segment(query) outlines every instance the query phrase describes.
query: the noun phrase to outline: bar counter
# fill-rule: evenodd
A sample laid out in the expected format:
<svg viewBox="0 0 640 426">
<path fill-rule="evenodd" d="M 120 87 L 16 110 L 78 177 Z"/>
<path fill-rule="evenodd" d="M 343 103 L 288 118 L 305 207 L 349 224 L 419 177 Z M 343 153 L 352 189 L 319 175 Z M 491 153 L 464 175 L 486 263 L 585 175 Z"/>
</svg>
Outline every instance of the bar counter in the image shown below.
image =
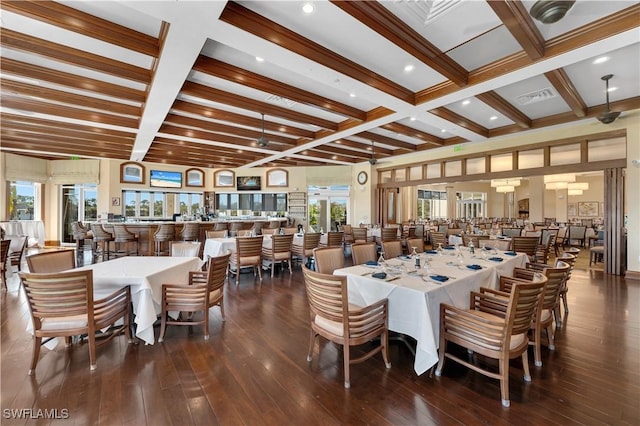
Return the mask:
<svg viewBox="0 0 640 426">
<path fill-rule="evenodd" d="M 247 223 L 264 222 L 263 227 L 268 227 L 272 226 L 277 227 L 286 225 L 288 218 L 277 218 L 265 219 L 246 219 L 226 220 L 218 219 L 214 221 L 195 221 L 185 222 L 181 221 L 173 222 L 169 221 L 129 222 L 95 222 L 90 225 L 98 224 L 102 225 L 105 231 L 113 233 L 113 225 L 118 224 L 124 224 L 130 232 L 135 233 L 138 237 L 138 254 L 141 256 L 154 256 L 154 242 L 153 235 L 161 224 L 174 223 L 175 227 L 176 240 L 180 240 L 180 233 L 185 223 L 197 223 L 199 226 L 199 239 L 203 244 L 206 239 L 206 231 L 213 230 L 216 224 L 226 223 L 229 230 L 231 224 L 235 224 L 240 222 Z M 271 222 L 278 222 L 278 226 L 274 226 Z"/>
</svg>

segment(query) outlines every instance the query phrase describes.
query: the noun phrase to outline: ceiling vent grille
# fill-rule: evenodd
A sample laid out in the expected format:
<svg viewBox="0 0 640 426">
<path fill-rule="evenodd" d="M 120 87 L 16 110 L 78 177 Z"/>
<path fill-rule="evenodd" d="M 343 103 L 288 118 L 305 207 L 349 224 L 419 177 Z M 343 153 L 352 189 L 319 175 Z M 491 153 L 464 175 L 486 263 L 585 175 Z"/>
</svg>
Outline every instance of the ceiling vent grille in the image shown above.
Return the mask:
<svg viewBox="0 0 640 426">
<path fill-rule="evenodd" d="M 295 101 L 276 95 L 269 95 L 266 99 L 267 102 L 284 105 L 285 106 L 289 108 L 292 108 L 296 103 Z"/>
<path fill-rule="evenodd" d="M 516 97 L 516 101 L 517 101 L 519 105 L 527 105 L 544 101 L 557 97 L 559 95 L 551 88 L 545 88 L 540 90 L 521 95 Z"/>
<path fill-rule="evenodd" d="M 426 25 L 437 19 L 446 12 L 450 10 L 463 1 L 461 0 L 429 0 L 425 1 L 411 0 L 404 0 L 403 3 L 405 3 L 410 10 Z"/>
</svg>

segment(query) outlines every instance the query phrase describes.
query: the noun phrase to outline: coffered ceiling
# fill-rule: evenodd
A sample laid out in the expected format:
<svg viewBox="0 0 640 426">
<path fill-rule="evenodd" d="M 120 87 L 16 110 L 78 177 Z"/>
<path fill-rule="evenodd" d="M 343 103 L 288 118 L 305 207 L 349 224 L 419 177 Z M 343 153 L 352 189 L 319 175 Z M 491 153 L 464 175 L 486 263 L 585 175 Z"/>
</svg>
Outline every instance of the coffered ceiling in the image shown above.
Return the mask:
<svg viewBox="0 0 640 426">
<path fill-rule="evenodd" d="M 605 111 L 604 75 L 613 74 L 610 84 L 611 110 L 623 111 L 618 120 L 634 119 L 623 112 L 640 108 L 640 2 L 577 0 L 562 21 L 543 25 L 528 14 L 534 1 L 312 1 L 137 1 L 1 1 L 1 150 L 50 158 L 105 158 L 163 163 L 205 168 L 350 164 L 366 161 L 373 155 L 378 159 L 520 132 L 529 132 L 582 120 L 592 120 Z M 264 125 L 265 147 L 257 144 Z"/>
</svg>

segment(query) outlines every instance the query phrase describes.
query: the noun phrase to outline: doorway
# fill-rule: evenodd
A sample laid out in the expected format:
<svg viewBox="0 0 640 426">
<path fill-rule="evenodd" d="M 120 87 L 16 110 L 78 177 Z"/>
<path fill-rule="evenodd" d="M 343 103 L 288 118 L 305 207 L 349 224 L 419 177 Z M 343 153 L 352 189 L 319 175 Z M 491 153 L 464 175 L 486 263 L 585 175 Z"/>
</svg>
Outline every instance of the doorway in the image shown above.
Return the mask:
<svg viewBox="0 0 640 426">
<path fill-rule="evenodd" d="M 348 188 L 335 188 L 331 187 L 324 189 L 315 187 L 315 188 L 310 187 L 308 195 L 309 226 L 317 232 L 326 231 L 338 231 L 338 226 L 347 223 L 349 201 Z"/>
<path fill-rule="evenodd" d="M 77 221 L 88 222 L 93 222 L 97 220 L 97 187 L 94 185 L 63 185 L 61 189 L 61 212 L 60 235 L 62 244 L 75 243 L 73 236 L 72 223 Z"/>
</svg>

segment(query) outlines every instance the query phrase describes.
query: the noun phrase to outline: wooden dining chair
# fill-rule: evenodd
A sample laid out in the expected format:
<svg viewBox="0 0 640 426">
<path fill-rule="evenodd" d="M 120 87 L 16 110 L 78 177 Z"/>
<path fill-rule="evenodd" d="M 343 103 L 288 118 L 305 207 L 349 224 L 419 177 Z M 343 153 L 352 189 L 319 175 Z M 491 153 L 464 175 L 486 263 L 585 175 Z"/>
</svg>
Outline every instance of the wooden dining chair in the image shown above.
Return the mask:
<svg viewBox="0 0 640 426">
<path fill-rule="evenodd" d="M 410 254 L 412 253 L 414 248 L 415 248 L 418 254 L 424 251 L 424 244 L 422 238 L 411 238 L 407 239 L 405 244 L 406 244 L 405 250 L 406 254 Z"/>
<path fill-rule="evenodd" d="M 262 247 L 262 253 L 263 259 L 271 261 L 271 277 L 275 276 L 274 275 L 275 264 L 280 263 L 281 264 L 286 261 L 288 265 L 290 276 L 292 273 L 292 269 L 291 265 L 292 261 L 292 248 L 293 234 L 275 234 L 271 236 L 271 247 Z"/>
<path fill-rule="evenodd" d="M 239 280 L 240 272 L 243 267 L 253 267 L 255 277 L 256 271 L 260 281 L 262 281 L 261 269 L 262 267 L 262 254 L 263 236 L 257 236 L 255 237 L 236 237 L 236 251 L 231 254 L 229 263 L 231 272 L 235 273 L 236 281 L 236 286 L 239 285 Z"/>
<path fill-rule="evenodd" d="M 529 257 L 529 261 L 535 262 L 535 258 L 536 250 L 538 246 L 539 238 L 538 236 L 523 236 L 519 237 L 512 237 L 511 249 L 514 251 L 519 252 L 525 253 Z"/>
<path fill-rule="evenodd" d="M 312 233 L 308 232 L 303 235 L 303 239 L 302 244 L 296 244 L 295 241 L 292 245 L 292 254 L 299 260 L 301 260 L 305 263 L 310 265 L 312 261 L 313 257 L 313 250 L 318 247 L 321 235 L 320 233 Z"/>
<path fill-rule="evenodd" d="M 76 268 L 76 262 L 74 252 L 74 250 L 68 249 L 66 250 L 46 251 L 30 255 L 26 257 L 27 265 L 30 273 L 50 273 L 66 271 Z"/>
<path fill-rule="evenodd" d="M 388 302 L 386 298 L 367 306 L 361 307 L 349 304 L 347 288 L 347 277 L 315 272 L 303 265 L 303 271 L 308 302 L 310 310 L 310 340 L 307 361 L 312 361 L 316 338 L 320 336 L 343 347 L 344 383 L 344 388 L 350 388 L 350 365 L 362 362 L 381 352 L 386 368 L 390 368 L 388 349 Z M 372 345 L 365 348 L 367 352 L 356 358 L 352 357 L 351 346 Z"/>
<path fill-rule="evenodd" d="M 403 251 L 402 242 L 399 240 L 392 240 L 388 241 L 382 241 L 382 250 L 386 259 L 391 259 L 402 255 Z"/>
<path fill-rule="evenodd" d="M 381 236 L 380 238 L 381 242 L 397 240 L 399 239 L 398 232 L 399 229 L 396 227 L 385 227 L 381 229 Z"/>
<path fill-rule="evenodd" d="M 364 264 L 369 261 L 373 262 L 377 261 L 377 245 L 373 242 L 369 242 L 365 243 L 361 243 L 353 244 L 351 247 L 353 265 L 359 265 Z"/>
<path fill-rule="evenodd" d="M 327 239 L 326 243 L 322 243 L 322 242 L 319 243 L 319 247 L 342 247 L 343 241 L 343 232 L 339 231 L 338 232 L 334 231 L 331 231 L 327 232 Z"/>
<path fill-rule="evenodd" d="M 28 244 L 28 236 L 24 235 L 15 237 L 11 237 L 16 240 L 14 240 L 12 246 L 16 247 L 14 248 L 10 247 L 8 256 L 9 260 L 10 266 L 16 266 L 19 273 L 22 268 L 22 259 Z"/>
<path fill-rule="evenodd" d="M 41 274 L 20 272 L 20 278 L 25 291 L 33 326 L 33 349 L 29 375 L 34 374 L 43 338 L 64 337 L 69 346 L 71 336 L 86 335 L 89 346 L 90 369 L 94 371 L 97 367 L 96 354 L 96 346 L 108 342 L 123 330 L 130 344 L 132 341 L 130 329 L 131 309 L 131 298 L 129 286 L 124 287 L 101 299 L 94 301 L 93 290 L 93 270 L 75 270 L 73 271 Z M 97 341 L 95 332 L 114 326 L 114 331 Z"/>
<path fill-rule="evenodd" d="M 206 269 L 202 271 L 190 271 L 188 285 L 172 284 L 162 284 L 161 319 L 161 328 L 158 342 L 164 342 L 167 325 L 184 325 L 191 326 L 200 324 L 204 325 L 204 339 L 209 340 L 209 309 L 216 305 L 220 307 L 222 320 L 225 321 L 223 302 L 224 294 L 224 284 L 226 280 L 229 261 L 231 254 L 209 258 Z M 202 313 L 202 319 L 195 320 L 196 313 Z M 175 319 L 170 316 L 170 312 L 179 312 Z"/>
<path fill-rule="evenodd" d="M 439 360 L 435 372 L 436 376 L 441 376 L 445 360 L 448 358 L 477 372 L 500 381 L 502 405 L 506 407 L 510 406 L 509 391 L 509 359 L 521 356 L 525 381 L 531 381 L 527 355 L 528 343 L 527 333 L 536 315 L 546 281 L 545 279 L 537 282 L 524 282 L 514 286 L 512 291 L 505 296 L 505 293 L 499 294 L 472 292 L 470 298 L 470 309 L 463 309 L 443 303 L 440 304 L 440 331 Z M 477 363 L 470 359 L 463 359 L 447 350 L 450 342 L 458 345 L 478 355 L 497 360 L 499 367 L 498 373 L 486 367 L 486 363 Z M 507 296 L 506 309 L 502 311 L 505 301 Z"/>
<path fill-rule="evenodd" d="M 280 231 L 279 228 L 267 228 L 263 227 L 261 230 L 261 234 L 264 235 L 270 235 L 279 234 Z"/>
<path fill-rule="evenodd" d="M 228 232 L 225 228 L 225 230 L 208 230 L 205 232 L 206 238 L 226 238 L 228 234 Z"/>
<path fill-rule="evenodd" d="M 332 274 L 336 269 L 340 269 L 344 267 L 344 252 L 341 247 L 321 247 L 313 249 L 313 254 L 315 261 L 315 270 L 320 273 L 328 274 Z"/>
<path fill-rule="evenodd" d="M 352 228 L 353 242 L 356 243 L 365 243 L 370 241 L 367 235 L 367 228 L 364 228 L 358 227 L 356 228 Z"/>
<path fill-rule="evenodd" d="M 7 271 L 8 257 L 11 241 L 7 239 L 2 239 L 0 242 L 0 279 L 2 279 L 3 288 L 6 290 L 7 288 Z"/>
<path fill-rule="evenodd" d="M 433 250 L 434 249 L 436 249 L 440 243 L 443 246 L 447 245 L 447 237 L 446 233 L 440 232 L 431 232 L 430 235 L 431 242 Z"/>
</svg>

